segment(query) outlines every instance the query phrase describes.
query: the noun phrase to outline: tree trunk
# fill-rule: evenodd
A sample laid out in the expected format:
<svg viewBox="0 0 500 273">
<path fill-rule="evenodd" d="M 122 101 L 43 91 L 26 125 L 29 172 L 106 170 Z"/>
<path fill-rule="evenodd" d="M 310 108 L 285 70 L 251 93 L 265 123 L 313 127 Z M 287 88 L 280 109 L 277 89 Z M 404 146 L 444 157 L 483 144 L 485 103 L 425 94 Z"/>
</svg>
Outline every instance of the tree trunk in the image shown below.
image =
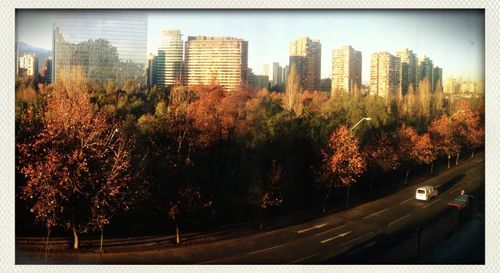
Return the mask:
<svg viewBox="0 0 500 273">
<path fill-rule="evenodd" d="M 448 154 L 448 169 L 450 169 L 450 163 L 451 155 Z"/>
<path fill-rule="evenodd" d="M 262 207 L 260 210 L 260 221 L 259 230 L 262 230 L 264 225 L 264 210 Z"/>
<path fill-rule="evenodd" d="M 433 173 L 433 163 L 432 161 L 430 170 L 431 176 Z"/>
<path fill-rule="evenodd" d="M 47 261 L 48 247 L 49 241 L 50 231 L 51 233 L 50 229 L 47 229 L 46 245 L 45 250 L 45 255 L 44 260 L 46 264 Z"/>
<path fill-rule="evenodd" d="M 331 192 L 331 187 L 329 187 L 326 195 L 323 202 L 323 208 L 322 213 L 324 214 L 326 211 L 327 203 L 329 196 Z"/>
<path fill-rule="evenodd" d="M 458 165 L 459 161 L 460 152 L 458 152 L 456 158 L 456 165 Z"/>
<path fill-rule="evenodd" d="M 471 158 L 470 156 L 471 160 L 474 156 L 474 148 L 472 148 Z"/>
<path fill-rule="evenodd" d="M 409 167 L 409 168 L 406 172 L 405 182 L 404 185 L 407 185 L 408 179 L 408 177 L 411 171 L 412 167 Z"/>
<path fill-rule="evenodd" d="M 74 223 L 72 228 L 74 240 L 73 249 L 79 249 L 79 240 L 77 228 L 76 223 Z"/>
<path fill-rule="evenodd" d="M 103 252 L 103 228 L 100 228 L 101 235 L 100 238 L 100 252 Z"/>
<path fill-rule="evenodd" d="M 349 206 L 349 199 L 350 187 L 348 184 L 347 189 L 346 194 L 347 192 L 346 201 L 346 208 L 350 207 Z"/>
<path fill-rule="evenodd" d="M 176 244 L 179 244 L 180 242 L 180 234 L 178 221 L 177 218 L 175 222 L 176 228 Z"/>
</svg>

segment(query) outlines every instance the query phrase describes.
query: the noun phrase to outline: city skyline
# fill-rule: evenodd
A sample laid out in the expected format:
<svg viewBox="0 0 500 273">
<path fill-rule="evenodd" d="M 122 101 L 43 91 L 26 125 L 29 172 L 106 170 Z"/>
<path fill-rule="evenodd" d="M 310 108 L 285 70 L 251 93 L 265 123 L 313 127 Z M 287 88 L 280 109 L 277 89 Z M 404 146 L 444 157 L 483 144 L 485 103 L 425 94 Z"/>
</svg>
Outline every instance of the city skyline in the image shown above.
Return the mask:
<svg viewBox="0 0 500 273">
<path fill-rule="evenodd" d="M 249 67 L 257 74 L 262 74 L 263 65 L 277 62 L 282 66 L 289 63 L 289 42 L 305 36 L 320 40 L 322 46 L 321 59 L 321 78 L 330 78 L 332 70 L 331 63 L 333 49 L 346 45 L 350 45 L 362 53 L 362 80 L 365 85 L 369 82 L 370 64 L 368 60 L 373 52 L 387 51 L 393 54 L 403 48 L 411 49 L 419 59 L 425 55 L 430 57 L 434 63 L 443 69 L 443 80 L 451 77 L 475 80 L 482 80 L 484 76 L 484 12 L 480 10 L 425 10 L 421 11 L 357 10 L 238 10 L 234 11 L 206 10 L 160 10 L 147 12 L 148 19 L 147 52 L 157 55 L 162 31 L 168 29 L 179 29 L 183 35 L 183 41 L 187 41 L 187 36 L 205 35 L 210 36 L 232 36 L 248 41 L 248 56 Z M 55 11 L 22 10 L 17 12 L 16 23 L 16 32 L 18 41 L 27 43 L 33 46 L 51 49 L 52 24 L 57 17 Z"/>
</svg>

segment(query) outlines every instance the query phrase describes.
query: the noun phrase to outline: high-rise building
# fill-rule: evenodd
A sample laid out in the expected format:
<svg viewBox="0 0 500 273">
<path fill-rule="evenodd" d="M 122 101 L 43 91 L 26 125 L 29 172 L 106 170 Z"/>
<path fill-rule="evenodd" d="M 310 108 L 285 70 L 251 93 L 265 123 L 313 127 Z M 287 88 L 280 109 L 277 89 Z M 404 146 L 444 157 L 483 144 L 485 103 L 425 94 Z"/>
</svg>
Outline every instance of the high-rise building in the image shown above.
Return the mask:
<svg viewBox="0 0 500 273">
<path fill-rule="evenodd" d="M 433 76 L 433 68 L 434 68 L 432 60 L 428 57 L 424 55 L 423 57 L 418 60 L 418 85 L 420 85 L 420 82 L 426 80 L 428 81 L 428 86 L 432 89 L 429 91 L 432 91 Z"/>
<path fill-rule="evenodd" d="M 433 68 L 433 76 L 432 91 L 435 92 L 439 90 L 441 92 L 443 92 L 443 87 L 442 72 L 442 68 L 441 68 L 437 66 Z"/>
<path fill-rule="evenodd" d="M 51 56 L 49 56 L 45 59 L 44 64 L 42 70 L 40 74 L 42 82 L 46 84 L 48 84 L 52 83 L 52 79 L 53 63 L 53 57 Z"/>
<path fill-rule="evenodd" d="M 346 45 L 338 49 L 333 49 L 332 67 L 331 90 L 333 94 L 340 91 L 347 92 L 351 92 L 356 85 L 357 88 L 361 88 L 362 74 L 362 56 L 360 51 L 356 51 L 350 45 Z"/>
<path fill-rule="evenodd" d="M 417 71 L 417 58 L 413 51 L 405 48 L 397 52 L 396 55 L 400 61 L 399 84 L 399 92 L 401 92 L 401 95 L 406 95 L 411 84 L 415 88 L 417 85 L 418 76 Z"/>
<path fill-rule="evenodd" d="M 165 30 L 161 32 L 160 45 L 158 49 L 157 66 L 157 81 L 158 87 L 163 88 L 175 84 L 176 82 L 180 82 L 182 70 L 183 54 L 183 44 L 181 30 L 173 29 L 175 30 Z"/>
<path fill-rule="evenodd" d="M 252 90 L 256 91 L 261 89 L 264 88 L 268 88 L 269 78 L 267 75 L 258 75 L 254 74 L 251 68 L 248 68 L 248 87 Z"/>
<path fill-rule="evenodd" d="M 67 11 L 59 13 L 54 26 L 53 44 L 54 54 L 53 64 L 54 68 L 53 80 L 57 80 L 61 73 L 71 73 L 75 69 L 82 71 L 89 81 L 101 83 L 109 81 L 119 84 L 130 79 L 137 80 L 142 83 L 146 84 L 147 30 L 147 14 L 143 12 L 129 11 L 113 12 L 102 10 L 96 11 Z"/>
<path fill-rule="evenodd" d="M 321 44 L 319 40 L 315 40 L 313 41 L 307 37 L 303 37 L 290 42 L 290 61 L 289 59 L 290 65 L 295 62 L 301 81 L 301 85 L 304 90 L 320 90 L 321 68 Z"/>
<path fill-rule="evenodd" d="M 147 58 L 147 86 L 150 87 L 154 85 L 157 85 L 157 74 L 158 76 L 157 69 L 157 56 L 153 55 L 154 54 L 149 54 Z"/>
<path fill-rule="evenodd" d="M 379 52 L 371 54 L 370 73 L 370 90 L 372 94 L 388 99 L 396 95 L 399 87 L 399 59 L 393 55 L 387 52 Z"/>
<path fill-rule="evenodd" d="M 39 59 L 36 53 L 26 53 L 24 54 L 19 59 L 19 68 L 25 71 L 26 75 L 37 77 L 39 73 L 38 68 Z M 23 73 L 18 73 L 21 74 Z"/>
<path fill-rule="evenodd" d="M 208 84 L 214 80 L 224 87 L 228 91 L 232 91 L 237 89 L 243 84 L 247 84 L 248 52 L 248 42 L 238 38 L 226 37 L 189 36 L 185 44 L 185 59 L 188 85 L 204 84 Z"/>
<path fill-rule="evenodd" d="M 282 68 L 279 64 L 278 62 L 274 62 L 273 65 L 273 78 L 272 85 L 275 86 L 280 85 L 283 83 L 282 74 Z"/>
<path fill-rule="evenodd" d="M 283 69 L 283 74 L 282 72 L 283 79 L 283 83 L 286 83 L 288 78 L 289 69 L 289 65 L 285 65 L 285 67 Z"/>
</svg>

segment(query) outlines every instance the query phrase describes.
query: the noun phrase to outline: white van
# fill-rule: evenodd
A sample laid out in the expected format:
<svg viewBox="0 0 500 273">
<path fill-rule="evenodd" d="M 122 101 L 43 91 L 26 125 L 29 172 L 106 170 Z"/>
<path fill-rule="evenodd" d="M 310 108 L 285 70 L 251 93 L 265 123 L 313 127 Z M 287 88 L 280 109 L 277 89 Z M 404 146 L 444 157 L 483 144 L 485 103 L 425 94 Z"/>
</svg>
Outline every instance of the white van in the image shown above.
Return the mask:
<svg viewBox="0 0 500 273">
<path fill-rule="evenodd" d="M 431 199 L 431 198 L 436 196 L 438 195 L 438 191 L 432 186 L 423 186 L 425 187 L 421 187 L 416 190 L 416 199 L 418 200 L 422 200 L 426 201 Z"/>
</svg>

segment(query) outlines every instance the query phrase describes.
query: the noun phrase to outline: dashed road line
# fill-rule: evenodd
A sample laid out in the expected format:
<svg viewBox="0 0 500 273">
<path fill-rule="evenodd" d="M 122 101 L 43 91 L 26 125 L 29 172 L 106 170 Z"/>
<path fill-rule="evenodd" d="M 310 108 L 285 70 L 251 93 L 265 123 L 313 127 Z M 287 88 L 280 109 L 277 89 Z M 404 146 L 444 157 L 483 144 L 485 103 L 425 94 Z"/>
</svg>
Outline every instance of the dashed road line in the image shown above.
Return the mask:
<svg viewBox="0 0 500 273">
<path fill-rule="evenodd" d="M 366 219 L 379 214 L 383 212 L 388 210 L 388 208 L 386 208 L 382 210 L 375 213 L 373 213 L 369 215 L 364 217 L 364 219 Z"/>
<path fill-rule="evenodd" d="M 352 232 L 350 231 L 347 232 L 339 234 L 336 236 L 323 240 L 320 243 L 322 244 L 333 240 L 339 238 L 344 237 Z"/>
<path fill-rule="evenodd" d="M 362 250 L 370 247 L 376 244 L 377 242 L 378 241 L 374 241 L 360 248 L 354 250 L 348 253 L 348 255 L 352 255 Z"/>
<path fill-rule="evenodd" d="M 390 226 L 410 216 L 412 214 L 408 214 L 396 220 L 389 223 L 388 225 Z"/>
<path fill-rule="evenodd" d="M 422 207 L 425 208 L 426 208 L 431 205 L 439 201 L 441 199 L 439 198 L 430 203 Z"/>
<path fill-rule="evenodd" d="M 273 249 L 274 249 L 287 245 L 287 243 L 285 243 L 278 245 L 274 246 L 259 250 L 247 253 L 245 254 L 250 255 L 266 251 Z"/>
<path fill-rule="evenodd" d="M 321 228 L 327 225 L 327 223 L 322 223 L 324 224 L 319 224 L 309 228 L 297 231 L 297 233 L 300 233 L 298 234 L 312 230 Z"/>
<path fill-rule="evenodd" d="M 316 254 L 309 255 L 309 256 L 298 259 L 291 262 L 288 264 L 293 264 L 301 262 L 305 260 L 309 259 L 318 255 L 318 253 L 314 253 Z"/>
<path fill-rule="evenodd" d="M 414 197 L 412 197 L 408 199 L 401 202 L 400 204 L 403 204 L 409 201 L 414 199 Z"/>
<path fill-rule="evenodd" d="M 329 233 L 339 229 L 347 225 L 345 224 L 342 225 L 328 230 L 315 234 L 315 236 L 319 236 L 323 234 Z"/>
<path fill-rule="evenodd" d="M 374 232 L 372 231 L 370 232 L 365 234 L 361 236 L 355 238 L 349 241 L 342 243 L 341 246 L 344 246 L 358 240 L 368 236 Z"/>
<path fill-rule="evenodd" d="M 453 191 L 449 192 L 450 195 L 459 190 L 461 189 L 459 188 L 454 189 Z"/>
</svg>

